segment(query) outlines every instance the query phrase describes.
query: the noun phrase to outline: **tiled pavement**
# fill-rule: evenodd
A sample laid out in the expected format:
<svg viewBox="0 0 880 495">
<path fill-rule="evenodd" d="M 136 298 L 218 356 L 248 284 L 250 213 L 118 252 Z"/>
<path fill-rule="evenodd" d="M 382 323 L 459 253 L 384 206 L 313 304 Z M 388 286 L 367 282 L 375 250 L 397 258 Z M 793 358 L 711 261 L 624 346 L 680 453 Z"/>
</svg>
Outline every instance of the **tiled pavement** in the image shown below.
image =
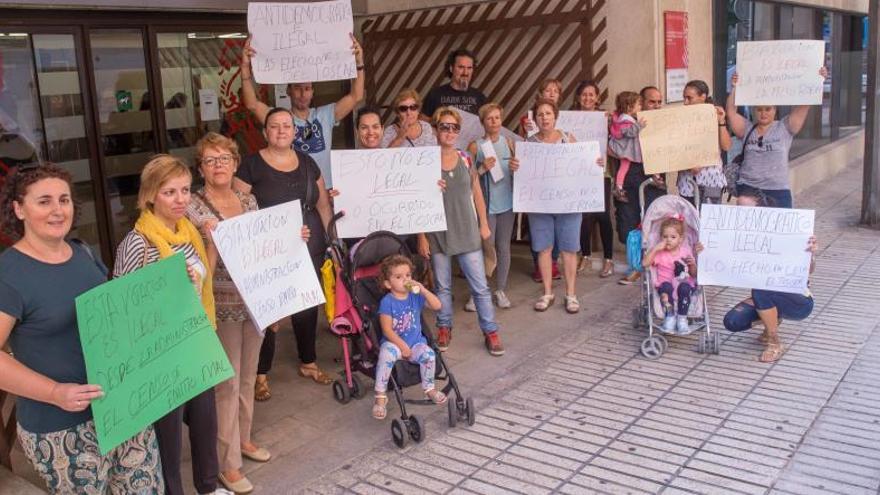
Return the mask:
<svg viewBox="0 0 880 495">
<path fill-rule="evenodd" d="M 447 430 L 435 413 L 427 440 L 399 451 L 389 441 L 295 492 L 324 493 L 618 493 L 877 494 L 880 482 L 880 360 L 880 232 L 856 228 L 860 194 L 859 170 L 851 168 L 832 182 L 798 197 L 798 207 L 817 209 L 817 235 L 822 246 L 812 284 L 817 306 L 808 321 L 783 323 L 781 332 L 788 351 L 780 362 L 768 365 L 755 361 L 760 349 L 755 332 L 724 336 L 721 355 L 698 355 L 695 336 L 670 339 L 669 349 L 659 361 L 646 361 L 636 351 L 644 333 L 631 329 L 627 304 L 614 308 L 600 320 L 584 323 L 600 327 L 562 341 L 559 355 L 492 398 L 478 402 L 477 424 Z M 738 289 L 710 289 L 709 296 L 712 320 L 718 327 L 724 312 L 747 293 Z"/>
</svg>

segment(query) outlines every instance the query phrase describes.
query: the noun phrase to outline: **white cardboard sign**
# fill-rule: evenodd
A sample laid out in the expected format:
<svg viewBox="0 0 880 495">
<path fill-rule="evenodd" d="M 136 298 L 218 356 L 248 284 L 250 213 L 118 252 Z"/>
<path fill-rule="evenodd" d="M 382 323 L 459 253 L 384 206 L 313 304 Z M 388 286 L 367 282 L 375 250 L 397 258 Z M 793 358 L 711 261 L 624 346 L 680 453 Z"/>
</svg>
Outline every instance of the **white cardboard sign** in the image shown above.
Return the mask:
<svg viewBox="0 0 880 495">
<path fill-rule="evenodd" d="M 220 222 L 213 233 L 213 240 L 228 270 L 246 305 L 254 323 L 260 331 L 282 318 L 325 302 L 324 295 L 312 264 L 307 245 L 301 238 L 302 217 L 300 201 L 298 200 L 242 215 Z"/>
<path fill-rule="evenodd" d="M 596 163 L 601 153 L 597 141 L 557 144 L 518 142 L 515 146 L 515 154 L 521 164 L 515 175 L 513 197 L 513 212 L 552 213 L 597 212 L 604 211 L 604 187 L 603 182 L 604 168 Z"/>
<path fill-rule="evenodd" d="M 824 64 L 824 40 L 781 40 L 770 41 L 737 42 L 736 63 L 739 77 L 735 100 L 736 105 L 822 105 L 824 81 L 818 72 Z"/>
<path fill-rule="evenodd" d="M 444 231 L 447 227 L 442 192 L 437 184 L 441 177 L 441 165 L 440 150 L 439 146 L 379 149 L 341 150 L 331 150 L 331 168 L 335 187 L 341 194 L 333 199 L 335 211 L 344 211 L 345 215 L 335 223 L 340 238 L 359 238 L 380 230 L 388 230 L 400 235 L 425 232 Z"/>
<path fill-rule="evenodd" d="M 504 178 L 504 172 L 498 161 L 498 157 L 493 144 L 488 140 L 484 140 L 480 142 L 480 148 L 485 159 L 494 158 L 496 161 L 496 166 L 493 166 L 489 171 L 492 180 L 497 183 Z M 499 139 L 505 139 L 502 135 Z"/>
<path fill-rule="evenodd" d="M 720 205 L 704 204 L 701 211 L 700 228 L 700 241 L 705 248 L 698 258 L 698 280 L 700 284 L 760 289 L 792 293 L 803 293 L 807 287 L 811 254 L 806 250 L 808 242 L 814 231 L 814 210 L 808 210 Z"/>
<path fill-rule="evenodd" d="M 263 84 L 280 84 L 355 79 L 356 75 L 356 62 L 352 52 L 350 35 L 353 31 L 353 18 L 350 0 L 333 0 L 321 2 L 301 3 L 282 3 L 252 2 L 248 4 L 248 28 L 251 35 L 251 45 L 256 53 L 252 60 L 253 73 L 257 82 Z"/>
<path fill-rule="evenodd" d="M 604 157 L 607 153 L 608 133 L 608 120 L 605 112 L 599 111 L 560 111 L 555 127 L 569 133 L 573 134 L 578 142 L 597 141 L 600 147 L 600 152 Z"/>
</svg>

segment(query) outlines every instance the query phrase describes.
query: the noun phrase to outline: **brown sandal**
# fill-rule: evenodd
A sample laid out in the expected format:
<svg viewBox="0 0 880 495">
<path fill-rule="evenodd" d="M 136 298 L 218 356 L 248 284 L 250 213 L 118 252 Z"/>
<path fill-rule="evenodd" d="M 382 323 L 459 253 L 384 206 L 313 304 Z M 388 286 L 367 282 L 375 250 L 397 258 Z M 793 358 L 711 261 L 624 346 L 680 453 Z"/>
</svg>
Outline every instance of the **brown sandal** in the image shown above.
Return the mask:
<svg viewBox="0 0 880 495">
<path fill-rule="evenodd" d="M 771 363 L 776 361 L 781 358 L 784 352 L 783 347 L 779 344 L 768 344 L 767 346 L 759 358 L 759 361 L 765 363 Z"/>
<path fill-rule="evenodd" d="M 298 373 L 301 377 L 310 378 L 320 385 L 329 385 L 334 380 L 316 365 L 314 367 L 308 366 L 299 366 Z"/>
<path fill-rule="evenodd" d="M 600 274 L 600 278 L 607 278 L 614 274 L 614 263 L 611 259 L 606 259 L 604 263 L 603 269 Z"/>
<path fill-rule="evenodd" d="M 255 388 L 255 392 L 254 399 L 257 401 L 265 401 L 270 399 L 272 395 L 269 387 L 268 380 L 268 375 L 260 374 L 256 376 Z"/>
</svg>

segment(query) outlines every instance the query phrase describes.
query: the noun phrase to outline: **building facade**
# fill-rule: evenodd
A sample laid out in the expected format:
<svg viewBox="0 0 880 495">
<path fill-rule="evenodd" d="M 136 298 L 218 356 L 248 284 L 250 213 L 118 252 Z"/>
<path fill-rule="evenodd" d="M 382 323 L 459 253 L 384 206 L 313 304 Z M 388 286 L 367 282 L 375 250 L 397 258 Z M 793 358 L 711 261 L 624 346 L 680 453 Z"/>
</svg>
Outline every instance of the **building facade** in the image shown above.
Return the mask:
<svg viewBox="0 0 880 495">
<path fill-rule="evenodd" d="M 387 108 L 398 90 L 409 86 L 423 93 L 444 80 L 443 61 L 450 50 L 462 46 L 477 52 L 478 63 L 474 84 L 507 108 L 506 122 L 511 128 L 532 102 L 540 80 L 551 77 L 563 80 L 563 109 L 571 105 L 574 88 L 582 78 L 598 81 L 608 109 L 616 92 L 657 85 L 670 103 L 680 100 L 679 87 L 685 79 L 703 79 L 712 87 L 717 101 L 723 101 L 735 62 L 736 40 L 825 39 L 829 74 L 821 110 L 811 111 L 810 121 L 793 148 L 792 174 L 797 189 L 825 179 L 862 154 L 865 97 L 867 0 L 758 1 L 742 0 L 507 0 L 476 2 L 440 0 L 380 1 L 353 0 L 357 31 L 364 41 L 367 58 L 367 101 Z M 246 1 L 173 0 L 69 0 L 60 8 L 48 2 L 0 0 L 0 179 L 14 165 L 43 159 L 63 165 L 74 174 L 81 214 L 74 235 L 99 248 L 106 260 L 137 216 L 135 205 L 140 170 L 152 154 L 166 152 L 192 159 L 194 142 L 206 131 L 219 131 L 236 138 L 244 153 L 256 151 L 263 143 L 260 129 L 239 101 L 238 53 L 246 36 Z M 347 82 L 317 84 L 316 104 L 334 100 L 348 91 Z M 335 128 L 334 146 L 353 146 L 351 121 Z M 666 54 L 673 45 L 685 51 L 686 68 L 673 67 Z M 263 87 L 261 96 L 271 104 L 284 88 Z M 668 24 L 668 12 L 686 18 L 685 26 Z M 214 112 L 202 103 L 214 95 L 220 111 Z"/>
</svg>

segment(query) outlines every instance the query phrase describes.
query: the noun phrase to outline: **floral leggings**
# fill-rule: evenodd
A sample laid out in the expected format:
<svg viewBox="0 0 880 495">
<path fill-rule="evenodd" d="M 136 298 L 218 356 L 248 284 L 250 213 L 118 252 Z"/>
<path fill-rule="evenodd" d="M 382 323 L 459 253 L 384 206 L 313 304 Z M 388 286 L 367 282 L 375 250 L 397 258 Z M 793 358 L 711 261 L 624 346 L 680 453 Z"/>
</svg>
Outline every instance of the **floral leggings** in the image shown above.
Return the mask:
<svg viewBox="0 0 880 495">
<path fill-rule="evenodd" d="M 386 392 L 389 379 L 395 362 L 402 359 L 400 348 L 388 341 L 384 341 L 380 347 L 379 358 L 376 367 L 375 392 L 382 394 Z M 436 354 L 426 343 L 419 343 L 412 347 L 409 362 L 419 364 L 422 388 L 426 391 L 434 389 L 434 381 L 436 365 Z"/>
<path fill-rule="evenodd" d="M 46 483 L 50 494 L 114 494 L 161 495 L 165 493 L 159 452 L 155 433 L 152 425 L 104 455 L 100 455 L 94 423 L 90 420 L 69 429 L 47 433 L 33 433 L 18 427 L 18 437 L 25 455 Z"/>
</svg>

